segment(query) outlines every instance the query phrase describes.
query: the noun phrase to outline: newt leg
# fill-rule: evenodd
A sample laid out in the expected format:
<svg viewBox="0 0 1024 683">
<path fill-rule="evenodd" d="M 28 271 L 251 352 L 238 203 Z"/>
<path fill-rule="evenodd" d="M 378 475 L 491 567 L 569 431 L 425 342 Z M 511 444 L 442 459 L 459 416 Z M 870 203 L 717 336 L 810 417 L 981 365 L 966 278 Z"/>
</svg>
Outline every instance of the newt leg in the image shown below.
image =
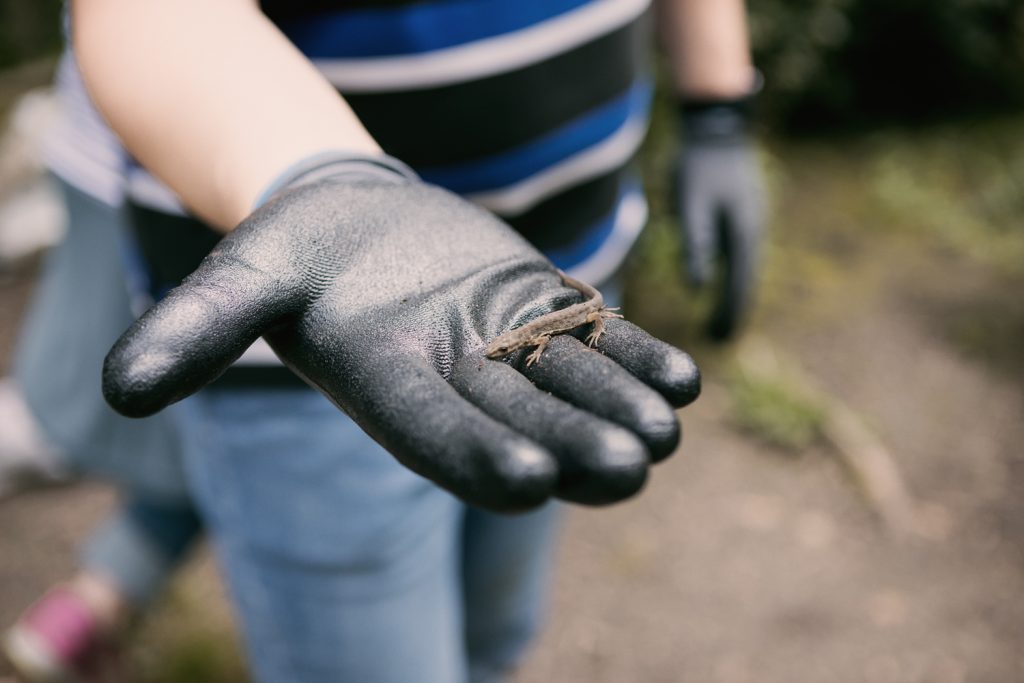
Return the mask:
<svg viewBox="0 0 1024 683">
<path fill-rule="evenodd" d="M 587 322 L 593 323 L 593 329 L 585 340 L 589 346 L 594 347 L 599 339 L 605 331 L 604 319 L 619 318 L 624 318 L 621 314 L 612 312 L 617 309 L 604 308 L 588 315 Z"/>
<path fill-rule="evenodd" d="M 585 342 L 591 347 L 594 347 L 601 336 L 604 332 L 604 323 L 600 312 L 594 312 L 587 316 L 587 321 L 593 323 L 593 328 L 589 335 L 585 338 Z"/>
<path fill-rule="evenodd" d="M 530 366 L 539 360 L 550 339 L 550 335 L 542 335 L 531 340 L 530 345 L 534 344 L 537 346 L 532 353 L 526 358 L 526 365 Z"/>
</svg>

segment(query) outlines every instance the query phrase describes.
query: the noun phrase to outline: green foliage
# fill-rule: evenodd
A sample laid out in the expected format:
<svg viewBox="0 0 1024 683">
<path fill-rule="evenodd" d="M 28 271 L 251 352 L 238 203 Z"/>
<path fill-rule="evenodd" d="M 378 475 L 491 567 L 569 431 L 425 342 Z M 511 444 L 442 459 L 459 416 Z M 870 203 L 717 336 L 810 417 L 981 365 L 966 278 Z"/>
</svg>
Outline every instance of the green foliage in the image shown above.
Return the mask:
<svg viewBox="0 0 1024 683">
<path fill-rule="evenodd" d="M 215 578 L 212 567 L 191 567 L 183 581 L 179 580 L 155 608 L 149 611 L 141 627 L 134 635 L 128 658 L 132 680 L 141 683 L 241 683 L 249 679 L 220 583 Z"/>
<path fill-rule="evenodd" d="M 750 2 L 751 28 L 757 62 L 768 80 L 764 100 L 769 117 L 800 131 L 894 120 L 914 121 L 1024 103 L 1024 0 L 769 0 Z"/>
<path fill-rule="evenodd" d="M 935 125 L 912 131 L 889 127 L 862 136 L 795 143 L 791 141 L 778 149 L 781 169 L 768 168 L 773 173 L 775 196 L 782 212 L 776 218 L 793 238 L 786 246 L 787 252 L 814 242 L 821 222 L 828 221 L 838 235 L 841 227 L 846 241 L 872 237 L 879 231 L 902 234 L 918 241 L 922 249 L 938 249 L 967 257 L 983 266 L 1014 277 L 1024 274 L 1024 117 L 1019 115 Z"/>
<path fill-rule="evenodd" d="M 61 46 L 60 23 L 60 12 L 63 4 L 62 0 L 0 0 L 0 68 L 5 68 L 27 61 L 56 53 Z"/>
<path fill-rule="evenodd" d="M 138 675 L 141 682 L 148 683 L 180 683 L 186 681 L 194 683 L 238 683 L 247 679 L 244 667 L 232 643 L 222 636 L 197 635 L 189 637 L 183 634 L 178 638 L 155 643 L 155 649 L 147 666 L 140 665 Z M 188 626 L 195 628 L 196 624 L 192 623 Z"/>
<path fill-rule="evenodd" d="M 954 129 L 937 129 L 915 136 L 878 135 L 872 140 L 868 181 L 871 200 L 877 203 L 879 220 L 889 229 L 901 229 L 918 234 L 927 233 L 934 240 L 987 264 L 1008 272 L 1021 271 L 1024 267 L 1024 149 L 1019 133 L 1023 124 L 1019 121 L 1009 125 L 988 124 L 984 126 Z"/>
</svg>

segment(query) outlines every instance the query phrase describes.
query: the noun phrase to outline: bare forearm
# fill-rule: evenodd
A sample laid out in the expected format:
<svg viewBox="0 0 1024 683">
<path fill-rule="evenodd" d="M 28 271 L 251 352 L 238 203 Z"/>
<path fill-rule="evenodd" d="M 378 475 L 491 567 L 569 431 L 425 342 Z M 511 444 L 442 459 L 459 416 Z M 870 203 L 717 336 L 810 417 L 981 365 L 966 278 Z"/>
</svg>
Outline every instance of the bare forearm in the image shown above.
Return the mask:
<svg viewBox="0 0 1024 683">
<path fill-rule="evenodd" d="M 180 195 L 190 209 L 220 229 L 229 230 L 248 214 L 259 192 L 289 164 L 324 149 L 345 149 L 375 153 L 379 148 L 335 90 L 249 0 L 76 0 L 73 6 L 73 40 L 86 84 L 103 115 L 136 158 Z"/>
<path fill-rule="evenodd" d="M 744 0 L 658 0 L 660 36 L 670 59 L 675 87 L 679 95 L 703 99 L 724 99 L 737 97 L 748 94 L 753 84 L 754 74 L 750 51 Z"/>
</svg>

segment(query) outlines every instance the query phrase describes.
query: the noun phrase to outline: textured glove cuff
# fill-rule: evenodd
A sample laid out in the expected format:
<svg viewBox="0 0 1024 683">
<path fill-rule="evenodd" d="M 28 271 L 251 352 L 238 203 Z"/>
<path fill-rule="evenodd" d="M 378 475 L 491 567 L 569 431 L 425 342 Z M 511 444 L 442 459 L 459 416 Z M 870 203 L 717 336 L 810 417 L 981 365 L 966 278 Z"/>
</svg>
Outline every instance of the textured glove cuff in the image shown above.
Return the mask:
<svg viewBox="0 0 1024 683">
<path fill-rule="evenodd" d="M 371 155 L 352 152 L 330 150 L 307 157 L 291 165 L 266 187 L 254 203 L 253 209 L 259 208 L 275 195 L 284 190 L 312 183 L 328 177 L 343 177 L 349 175 L 362 178 L 370 177 L 386 181 L 398 182 L 404 180 L 419 181 L 418 176 L 412 169 L 398 159 L 385 155 Z"/>
<path fill-rule="evenodd" d="M 748 93 L 738 98 L 717 99 L 707 98 L 682 98 L 677 104 L 680 123 L 683 127 L 687 140 L 693 142 L 731 142 L 745 140 L 748 136 L 757 96 L 761 89 L 763 80 L 758 72 L 754 85 Z"/>
</svg>

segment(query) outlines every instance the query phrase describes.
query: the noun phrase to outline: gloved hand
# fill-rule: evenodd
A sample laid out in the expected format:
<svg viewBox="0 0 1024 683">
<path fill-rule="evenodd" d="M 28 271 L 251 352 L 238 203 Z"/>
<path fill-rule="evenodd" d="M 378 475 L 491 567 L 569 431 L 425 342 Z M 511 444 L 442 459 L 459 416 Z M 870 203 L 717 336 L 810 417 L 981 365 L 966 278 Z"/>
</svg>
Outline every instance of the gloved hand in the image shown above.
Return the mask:
<svg viewBox="0 0 1024 683">
<path fill-rule="evenodd" d="M 504 330 L 580 300 L 579 293 L 562 285 L 559 274 L 544 257 L 493 215 L 443 190 L 420 182 L 394 159 L 344 157 L 290 183 L 220 242 L 193 274 L 144 315 L 119 340 L 108 355 L 104 370 L 104 394 L 113 407 L 126 415 L 145 416 L 200 389 L 222 372 L 261 335 L 292 370 L 321 391 L 405 465 L 473 504 L 505 512 L 529 508 L 553 496 L 592 505 L 623 499 L 642 488 L 650 464 L 672 453 L 681 432 L 672 407 L 690 403 L 699 393 L 699 373 L 689 356 L 622 320 L 608 320 L 596 354 L 572 335 L 554 337 L 538 363 L 526 368 L 521 350 L 504 362 L 483 357 L 484 345 Z"/>
<path fill-rule="evenodd" d="M 700 288 L 714 279 L 720 287 L 707 331 L 716 339 L 726 339 L 736 331 L 748 309 L 755 284 L 763 219 L 762 183 L 748 130 L 749 98 L 730 102 L 685 102 L 680 106 L 685 138 L 679 160 L 679 182 L 678 193 L 685 248 L 687 273 L 692 284 Z"/>
</svg>

